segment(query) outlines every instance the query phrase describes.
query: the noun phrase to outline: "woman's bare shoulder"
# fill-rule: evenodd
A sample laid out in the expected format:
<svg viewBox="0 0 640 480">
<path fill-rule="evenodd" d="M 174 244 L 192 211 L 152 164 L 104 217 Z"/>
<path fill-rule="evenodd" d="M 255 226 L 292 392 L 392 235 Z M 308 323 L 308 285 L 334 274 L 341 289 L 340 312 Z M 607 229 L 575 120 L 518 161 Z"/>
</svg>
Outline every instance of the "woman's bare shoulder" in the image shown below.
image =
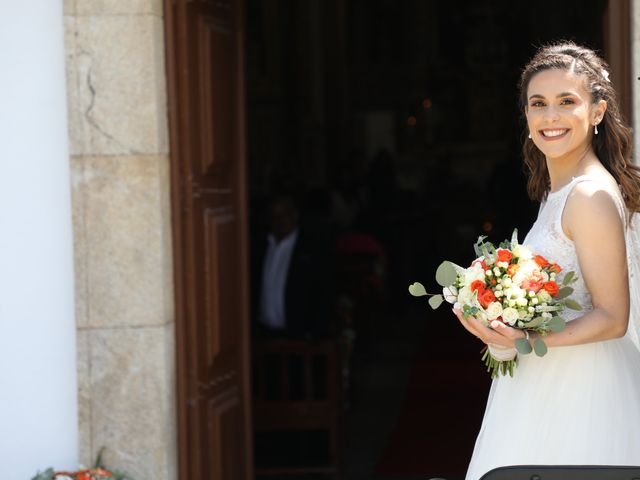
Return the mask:
<svg viewBox="0 0 640 480">
<path fill-rule="evenodd" d="M 576 231 L 585 231 L 603 229 L 610 231 L 619 229 L 623 224 L 623 217 L 624 213 L 621 209 L 620 200 L 620 191 L 616 181 L 609 173 L 599 175 L 592 175 L 575 185 L 567 199 L 563 217 L 563 222 L 571 239 Z"/>
</svg>

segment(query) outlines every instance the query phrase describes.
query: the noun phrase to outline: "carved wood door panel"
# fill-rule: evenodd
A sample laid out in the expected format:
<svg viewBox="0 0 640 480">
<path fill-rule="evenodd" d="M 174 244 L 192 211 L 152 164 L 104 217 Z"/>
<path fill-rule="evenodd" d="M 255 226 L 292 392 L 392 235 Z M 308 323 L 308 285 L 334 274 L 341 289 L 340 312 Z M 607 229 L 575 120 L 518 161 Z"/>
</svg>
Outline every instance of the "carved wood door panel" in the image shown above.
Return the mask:
<svg viewBox="0 0 640 480">
<path fill-rule="evenodd" d="M 178 399 L 179 475 L 180 480 L 228 480 L 252 478 L 249 377 L 248 267 L 245 150 L 245 125 L 243 46 L 243 6 L 241 0 L 165 0 L 171 140 L 172 186 L 176 296 L 176 335 Z"/>
</svg>

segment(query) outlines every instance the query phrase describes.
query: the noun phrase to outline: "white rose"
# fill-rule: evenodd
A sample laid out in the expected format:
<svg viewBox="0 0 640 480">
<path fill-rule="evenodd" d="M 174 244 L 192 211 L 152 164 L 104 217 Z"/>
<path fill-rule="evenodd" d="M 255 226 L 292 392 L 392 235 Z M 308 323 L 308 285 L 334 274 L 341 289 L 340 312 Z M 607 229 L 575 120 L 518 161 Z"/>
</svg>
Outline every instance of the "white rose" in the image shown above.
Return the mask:
<svg viewBox="0 0 640 480">
<path fill-rule="evenodd" d="M 514 283 L 520 284 L 529 277 L 535 272 L 539 270 L 539 266 L 532 260 L 522 260 L 518 263 L 519 267 L 513 278 Z"/>
<path fill-rule="evenodd" d="M 513 286 L 511 289 L 511 294 L 513 298 L 520 299 L 524 298 L 527 292 L 518 286 Z"/>
<path fill-rule="evenodd" d="M 448 303 L 453 304 L 456 302 L 457 298 L 458 291 L 456 287 L 455 286 L 452 286 L 448 287 L 444 287 L 443 290 L 443 294 L 444 298 Z"/>
<path fill-rule="evenodd" d="M 539 301 L 537 297 L 531 299 L 531 303 L 534 305 L 538 304 Z"/>
<path fill-rule="evenodd" d="M 518 311 L 514 308 L 509 307 L 505 309 L 504 308 L 502 315 L 503 320 L 510 325 L 514 325 L 518 319 L 519 317 Z"/>
<path fill-rule="evenodd" d="M 464 284 L 469 285 L 473 282 L 477 280 L 485 281 L 485 272 L 480 264 L 476 264 L 471 267 L 467 268 L 464 273 Z"/>
<path fill-rule="evenodd" d="M 500 269 L 498 267 L 494 267 L 493 271 L 495 275 L 500 275 L 501 273 Z"/>
<path fill-rule="evenodd" d="M 511 287 L 513 283 L 511 279 L 512 278 L 507 277 L 503 277 L 503 279 L 502 284 L 506 287 Z"/>
<path fill-rule="evenodd" d="M 532 252 L 527 248 L 522 245 L 516 245 L 513 249 L 512 251 L 513 255 L 524 260 L 528 260 L 532 258 Z"/>
<path fill-rule="evenodd" d="M 507 269 L 509 265 L 509 263 L 508 262 L 500 261 L 496 263 L 497 266 L 503 269 Z"/>
<path fill-rule="evenodd" d="M 465 286 L 459 290 L 458 295 L 458 301 L 464 305 L 479 306 L 479 302 L 478 302 L 474 292 L 472 292 L 470 288 Z"/>
<path fill-rule="evenodd" d="M 522 307 L 527 306 L 528 302 L 526 298 L 518 298 L 516 301 L 516 303 L 517 305 Z"/>
<path fill-rule="evenodd" d="M 500 302 L 493 302 L 487 307 L 486 312 L 486 314 L 489 320 L 494 320 L 501 316 L 503 311 L 503 308 Z"/>
</svg>

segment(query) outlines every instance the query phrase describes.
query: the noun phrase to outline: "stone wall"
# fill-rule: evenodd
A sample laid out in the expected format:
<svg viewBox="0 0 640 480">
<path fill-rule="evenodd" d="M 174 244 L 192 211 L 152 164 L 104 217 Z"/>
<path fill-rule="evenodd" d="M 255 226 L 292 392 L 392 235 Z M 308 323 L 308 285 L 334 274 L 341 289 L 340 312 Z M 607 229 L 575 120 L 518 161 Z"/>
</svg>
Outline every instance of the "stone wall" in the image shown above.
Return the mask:
<svg viewBox="0 0 640 480">
<path fill-rule="evenodd" d="M 83 464 L 92 464 L 100 448 L 104 446 L 106 466 L 127 471 L 137 480 L 176 479 L 176 434 L 174 324 L 166 85 L 162 0 L 65 0 L 65 41 L 74 233 L 76 312 L 78 347 L 80 457 Z"/>
</svg>

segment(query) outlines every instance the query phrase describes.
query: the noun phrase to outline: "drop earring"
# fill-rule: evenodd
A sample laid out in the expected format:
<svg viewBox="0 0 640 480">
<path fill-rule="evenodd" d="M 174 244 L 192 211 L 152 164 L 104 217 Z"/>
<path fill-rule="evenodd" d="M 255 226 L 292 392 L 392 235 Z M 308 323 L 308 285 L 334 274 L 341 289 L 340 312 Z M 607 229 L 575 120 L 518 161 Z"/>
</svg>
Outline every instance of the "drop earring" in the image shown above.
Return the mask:
<svg viewBox="0 0 640 480">
<path fill-rule="evenodd" d="M 594 126 L 594 134 L 597 135 L 598 135 L 598 128 L 596 123 Z"/>
<path fill-rule="evenodd" d="M 528 136 L 528 138 L 531 139 L 532 137 L 531 138 L 531 134 L 529 131 Z"/>
</svg>

